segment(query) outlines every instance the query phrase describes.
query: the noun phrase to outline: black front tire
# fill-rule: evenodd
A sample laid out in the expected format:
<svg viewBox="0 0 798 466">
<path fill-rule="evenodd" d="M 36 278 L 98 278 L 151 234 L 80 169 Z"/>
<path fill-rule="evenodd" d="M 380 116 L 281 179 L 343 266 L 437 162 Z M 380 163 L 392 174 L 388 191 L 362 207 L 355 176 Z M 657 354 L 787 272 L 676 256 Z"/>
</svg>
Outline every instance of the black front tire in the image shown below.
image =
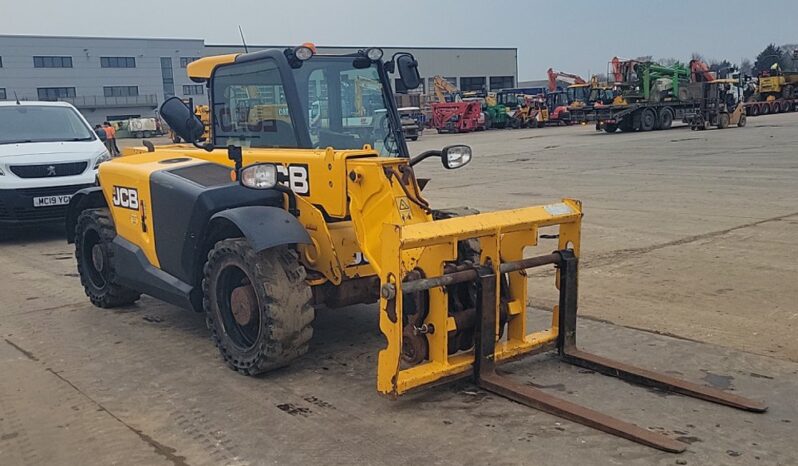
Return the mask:
<svg viewBox="0 0 798 466">
<path fill-rule="evenodd" d="M 305 281 L 306 271 L 299 262 L 297 252 L 285 246 L 272 248 L 256 253 L 243 238 L 220 240 L 209 253 L 204 269 L 203 288 L 203 305 L 206 315 L 206 323 L 211 332 L 213 340 L 226 363 L 233 369 L 245 375 L 255 375 L 285 366 L 306 353 L 313 331 L 311 325 L 316 313 L 310 303 L 312 296 L 310 287 Z M 253 301 L 247 319 L 233 313 L 233 291 L 241 288 L 245 289 Z"/>
<path fill-rule="evenodd" d="M 140 293 L 121 285 L 117 281 L 117 276 L 113 263 L 113 251 L 111 244 L 116 235 L 115 227 L 110 212 L 107 208 L 84 210 L 77 219 L 75 233 L 75 253 L 80 279 L 86 294 L 94 305 L 101 308 L 114 308 L 132 304 L 140 298 Z"/>
</svg>

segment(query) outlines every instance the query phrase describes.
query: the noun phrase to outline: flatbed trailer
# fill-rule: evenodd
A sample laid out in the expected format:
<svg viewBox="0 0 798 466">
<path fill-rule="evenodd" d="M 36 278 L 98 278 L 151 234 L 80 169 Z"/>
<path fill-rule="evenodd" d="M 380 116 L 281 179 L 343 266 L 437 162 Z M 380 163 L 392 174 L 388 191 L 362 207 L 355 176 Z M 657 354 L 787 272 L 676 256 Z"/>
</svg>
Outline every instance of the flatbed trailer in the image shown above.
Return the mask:
<svg viewBox="0 0 798 466">
<path fill-rule="evenodd" d="M 669 129 L 674 121 L 683 121 L 686 115 L 698 111 L 700 107 L 700 101 L 683 101 L 638 102 L 621 105 L 605 105 L 599 106 L 569 107 L 570 118 L 572 122 L 583 123 L 595 123 L 597 130 L 603 130 L 609 133 L 613 133 L 619 130 L 624 132 Z"/>
<path fill-rule="evenodd" d="M 768 101 L 759 101 L 747 102 L 745 103 L 746 113 L 749 116 L 756 116 L 777 113 L 782 113 L 794 111 L 798 111 L 798 98 L 791 99 L 780 99 Z"/>
</svg>

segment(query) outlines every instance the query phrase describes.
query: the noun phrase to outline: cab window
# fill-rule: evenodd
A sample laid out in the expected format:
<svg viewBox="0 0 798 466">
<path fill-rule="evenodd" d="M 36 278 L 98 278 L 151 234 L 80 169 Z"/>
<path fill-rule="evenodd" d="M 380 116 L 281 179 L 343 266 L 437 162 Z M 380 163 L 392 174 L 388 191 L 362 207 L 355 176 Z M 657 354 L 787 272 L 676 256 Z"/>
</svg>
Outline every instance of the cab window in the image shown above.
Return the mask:
<svg viewBox="0 0 798 466">
<path fill-rule="evenodd" d="M 306 88 L 307 92 L 301 94 L 311 142 L 315 148 L 334 147 L 338 149 L 360 149 L 367 144 L 371 146 L 382 155 L 398 155 L 398 147 L 390 128 L 387 110 L 384 99 L 385 91 L 376 66 L 355 67 L 353 57 L 315 57 L 293 71 L 299 89 Z"/>
<path fill-rule="evenodd" d="M 295 148 L 299 145 L 286 100 L 281 77 L 276 62 L 270 58 L 243 63 L 229 65 L 218 68 L 214 75 L 212 91 L 214 118 L 214 137 L 216 146 L 237 145 L 242 147 L 265 148 L 276 147 Z"/>
</svg>

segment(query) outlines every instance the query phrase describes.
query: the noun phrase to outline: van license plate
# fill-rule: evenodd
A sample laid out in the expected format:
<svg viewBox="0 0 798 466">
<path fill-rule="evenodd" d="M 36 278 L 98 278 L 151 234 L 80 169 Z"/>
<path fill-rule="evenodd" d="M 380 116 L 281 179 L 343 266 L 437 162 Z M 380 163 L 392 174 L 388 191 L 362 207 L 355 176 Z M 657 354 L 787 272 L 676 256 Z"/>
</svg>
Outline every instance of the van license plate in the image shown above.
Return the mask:
<svg viewBox="0 0 798 466">
<path fill-rule="evenodd" d="M 69 204 L 72 195 L 55 195 L 53 196 L 49 196 L 33 197 L 33 207 L 47 207 L 54 206 L 65 205 Z"/>
</svg>

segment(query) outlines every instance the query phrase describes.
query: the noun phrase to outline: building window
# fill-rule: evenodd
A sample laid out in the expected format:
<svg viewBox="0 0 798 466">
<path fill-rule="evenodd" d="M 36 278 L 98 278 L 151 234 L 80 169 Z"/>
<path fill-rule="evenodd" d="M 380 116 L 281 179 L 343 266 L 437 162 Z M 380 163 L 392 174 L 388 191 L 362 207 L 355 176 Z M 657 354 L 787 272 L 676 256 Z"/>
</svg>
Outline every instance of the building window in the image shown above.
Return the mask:
<svg viewBox="0 0 798 466">
<path fill-rule="evenodd" d="M 490 91 L 496 91 L 504 89 L 509 89 L 514 87 L 514 76 L 491 76 L 490 79 Z"/>
<path fill-rule="evenodd" d="M 485 90 L 485 77 L 460 77 L 460 89 L 463 91 L 481 91 Z"/>
<path fill-rule="evenodd" d="M 57 100 L 61 98 L 74 98 L 76 95 L 74 87 L 47 87 L 45 88 L 37 88 L 38 98 L 40 100 L 46 100 L 53 101 Z"/>
<path fill-rule="evenodd" d="M 0 56 L 0 68 L 4 67 L 3 66 L 2 56 Z"/>
<path fill-rule="evenodd" d="M 135 68 L 136 64 L 135 57 L 101 57 L 101 68 Z"/>
<path fill-rule="evenodd" d="M 6 100 L 7 98 L 6 89 L 4 88 L 0 88 L 0 100 Z"/>
<path fill-rule="evenodd" d="M 183 94 L 186 95 L 203 95 L 204 91 L 203 90 L 203 85 L 183 85 Z"/>
<path fill-rule="evenodd" d="M 73 68 L 72 57 L 66 56 L 34 56 L 33 59 L 35 68 Z"/>
<path fill-rule="evenodd" d="M 161 62 L 162 80 L 164 96 L 166 98 L 171 97 L 175 95 L 173 72 L 172 66 L 172 62 L 171 57 L 161 57 Z"/>
<path fill-rule="evenodd" d="M 103 88 L 105 97 L 121 97 L 138 96 L 139 94 L 137 86 L 104 86 Z"/>
<path fill-rule="evenodd" d="M 186 68 L 188 64 L 199 59 L 201 57 L 180 57 L 180 67 L 182 68 Z"/>
<path fill-rule="evenodd" d="M 106 117 L 109 122 L 113 122 L 122 121 L 128 120 L 132 118 L 141 118 L 141 114 L 129 114 L 125 115 L 109 115 Z"/>
</svg>

